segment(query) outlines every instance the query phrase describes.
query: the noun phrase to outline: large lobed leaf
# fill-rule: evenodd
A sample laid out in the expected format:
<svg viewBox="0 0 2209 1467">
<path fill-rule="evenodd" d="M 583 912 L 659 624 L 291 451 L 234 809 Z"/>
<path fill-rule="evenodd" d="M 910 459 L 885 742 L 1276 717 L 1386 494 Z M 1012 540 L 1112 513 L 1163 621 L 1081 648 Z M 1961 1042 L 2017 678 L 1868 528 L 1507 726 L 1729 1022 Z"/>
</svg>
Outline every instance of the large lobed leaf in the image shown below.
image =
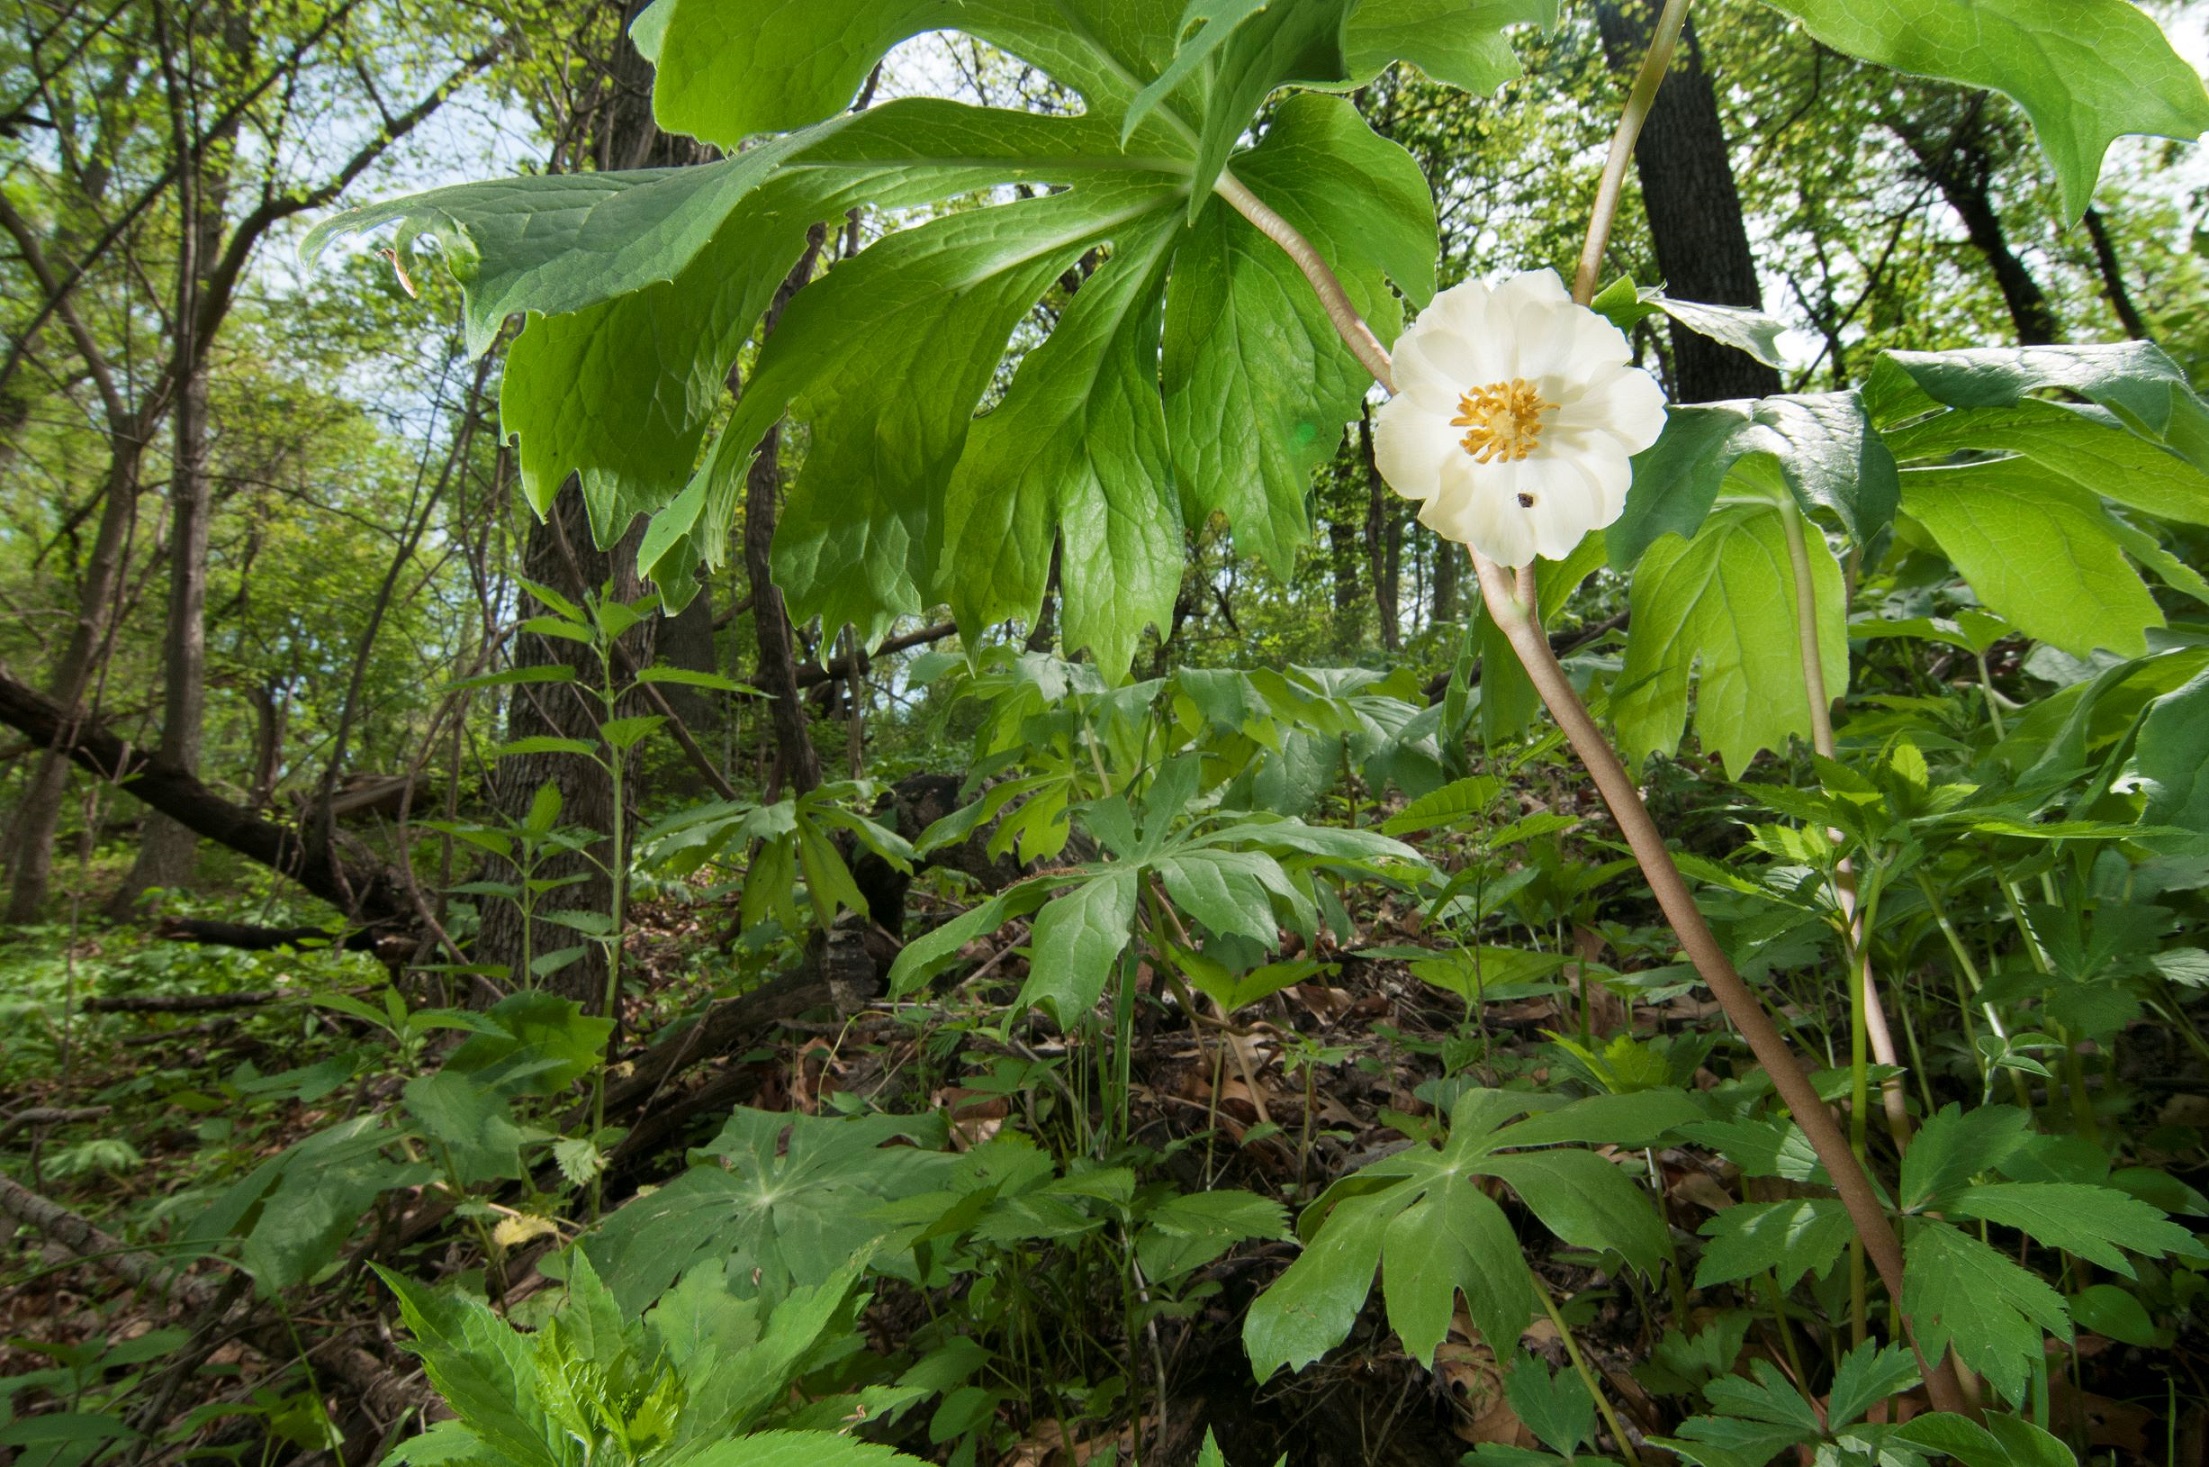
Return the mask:
<svg viewBox="0 0 2209 1467">
<path fill-rule="evenodd" d="M 1225 171 L 1309 234 L 1385 339 L 1401 320 L 1394 287 L 1416 306 L 1433 293 L 1434 206 L 1418 167 L 1338 97 L 1300 93 L 1274 108 L 1256 145 L 1238 150 L 1265 99 L 1284 85 L 1354 86 L 1400 53 L 1447 81 L 1491 86 L 1511 71 L 1503 26 L 1553 20 L 1553 0 L 1270 0 L 1180 5 L 1171 0 L 830 0 L 802 7 L 766 0 L 660 0 L 634 30 L 659 67 L 655 104 L 663 124 L 729 148 L 775 132 L 724 161 L 693 169 L 505 181 L 438 191 L 331 220 L 311 242 L 398 220 L 403 242 L 430 239 L 465 287 L 470 343 L 484 348 L 513 313 L 529 317 L 511 352 L 500 404 L 530 498 L 542 509 L 573 472 L 602 542 L 653 514 L 639 560 L 675 604 L 687 599 L 697 565 L 720 557 L 756 444 L 787 413 L 807 425 L 809 449 L 778 533 L 774 565 L 795 612 L 879 634 L 895 616 L 946 601 L 966 626 L 1035 614 L 1058 545 L 1068 634 L 1114 672 L 1127 665 L 1143 625 L 1169 617 L 1188 525 L 1222 511 L 1248 545 L 1284 566 L 1304 535 L 1307 483 L 1370 386 L 1287 258 L 1212 192 Z M 842 110 L 889 46 L 932 29 L 960 29 L 1031 62 L 1082 100 L 1081 114 L 1039 116 L 912 98 L 851 115 Z M 957 205 L 880 241 L 800 292 L 766 344 L 719 439 L 698 463 L 734 365 L 812 227 L 862 205 L 890 210 Z M 1022 363 L 1001 403 L 977 419 L 1016 329 L 1047 299 L 1057 328 Z"/>
</svg>

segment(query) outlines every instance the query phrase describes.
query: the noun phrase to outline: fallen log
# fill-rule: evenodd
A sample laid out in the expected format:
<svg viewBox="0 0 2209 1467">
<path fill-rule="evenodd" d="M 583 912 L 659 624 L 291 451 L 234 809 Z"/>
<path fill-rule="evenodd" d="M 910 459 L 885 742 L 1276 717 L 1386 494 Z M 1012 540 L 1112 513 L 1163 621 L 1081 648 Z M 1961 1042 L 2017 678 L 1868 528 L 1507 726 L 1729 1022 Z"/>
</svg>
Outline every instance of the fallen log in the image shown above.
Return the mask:
<svg viewBox="0 0 2209 1467">
<path fill-rule="evenodd" d="M 126 995 L 88 998 L 81 1006 L 86 1013 L 204 1013 L 262 1006 L 289 997 L 304 997 L 304 993 L 287 993 L 278 989 L 220 994 Z"/>
<path fill-rule="evenodd" d="M 0 674 L 0 722 L 19 731 L 43 747 L 57 748 L 78 766 L 122 789 L 201 836 L 287 877 L 363 925 L 381 929 L 411 928 L 417 919 L 403 879 L 397 872 L 308 838 L 302 831 L 270 820 L 221 796 L 189 771 L 144 748 L 125 741 L 97 722 L 76 718 L 39 692 Z"/>
<path fill-rule="evenodd" d="M 272 951 L 287 947 L 298 949 L 311 945 L 354 951 L 374 951 L 390 934 L 367 928 L 354 929 L 334 937 L 325 926 L 272 927 L 196 918 L 171 917 L 162 920 L 155 929 L 154 936 L 166 940 L 252 951 Z"/>
</svg>

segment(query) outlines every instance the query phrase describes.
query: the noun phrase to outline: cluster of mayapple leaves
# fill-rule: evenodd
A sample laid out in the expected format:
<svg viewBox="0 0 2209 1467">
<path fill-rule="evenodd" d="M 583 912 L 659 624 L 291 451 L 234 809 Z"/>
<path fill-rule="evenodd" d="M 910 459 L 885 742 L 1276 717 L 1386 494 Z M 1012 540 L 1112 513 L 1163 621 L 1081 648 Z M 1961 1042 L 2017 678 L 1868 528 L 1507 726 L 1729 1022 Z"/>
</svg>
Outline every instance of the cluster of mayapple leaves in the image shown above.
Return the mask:
<svg viewBox="0 0 2209 1467">
<path fill-rule="evenodd" d="M 1242 548 L 1285 568 L 1305 538 L 1309 479 L 1373 389 L 1294 263 L 1221 195 L 1243 189 L 1310 240 L 1384 344 L 1432 297 L 1437 246 L 1432 194 L 1415 163 L 1338 96 L 1398 61 L 1477 94 L 1516 74 L 1507 27 L 1555 24 L 1556 0 L 738 0 L 657 0 L 632 30 L 656 69 L 659 122 L 725 149 L 723 160 L 691 169 L 521 178 L 440 190 L 330 220 L 312 240 L 401 220 L 400 248 L 430 240 L 464 286 L 470 346 L 487 349 L 513 314 L 528 320 L 509 348 L 500 405 L 529 496 L 541 511 L 574 475 L 603 544 L 648 514 L 641 564 L 674 604 L 723 553 L 755 447 L 785 417 L 803 426 L 804 455 L 775 539 L 774 569 L 795 613 L 876 637 L 898 616 L 946 603 L 967 627 L 1034 616 L 1059 549 L 1066 639 L 1118 674 L 1147 624 L 1168 621 L 1190 528 L 1224 515 Z M 1771 0 L 1820 40 L 1865 58 L 2008 93 L 2033 116 L 2073 213 L 2084 205 L 2109 140 L 2126 131 L 2193 136 L 2209 125 L 2209 94 L 2129 0 Z M 1078 115 L 1035 115 L 918 97 L 847 111 L 872 68 L 900 41 L 941 28 L 962 31 L 1033 65 L 1081 100 Z M 1574 435 L 1545 421 L 1538 384 L 1458 382 L 1468 458 L 1509 459 L 1539 425 L 1555 449 Z M 862 206 L 918 224 L 889 233 L 801 290 L 764 343 L 759 321 L 814 227 Z M 1554 552 L 1580 516 L 1510 525 L 1520 489 L 1506 490 L 1494 550 Z M 1055 321 L 986 412 L 1011 340 L 1042 301 Z M 1648 426 L 1647 392 L 1621 387 L 1611 441 L 1636 445 Z M 1431 520 L 1470 537 L 1479 518 L 1443 505 Z M 1616 511 L 1607 477 L 1587 518 Z M 756 343 L 732 410 L 729 378 Z"/>
</svg>

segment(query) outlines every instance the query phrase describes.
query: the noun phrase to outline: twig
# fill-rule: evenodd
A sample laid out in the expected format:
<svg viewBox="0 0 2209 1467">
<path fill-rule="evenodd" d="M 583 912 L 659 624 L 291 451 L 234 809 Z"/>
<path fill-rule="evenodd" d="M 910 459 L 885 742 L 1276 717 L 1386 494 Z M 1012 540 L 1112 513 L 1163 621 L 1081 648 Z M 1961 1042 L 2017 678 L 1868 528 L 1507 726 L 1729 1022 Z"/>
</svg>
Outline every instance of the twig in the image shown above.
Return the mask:
<svg viewBox="0 0 2209 1467">
<path fill-rule="evenodd" d="M 75 1108 L 33 1106 L 0 1120 L 0 1141 L 4 1141 L 18 1131 L 31 1126 L 61 1124 L 101 1118 L 111 1113 L 112 1106 L 101 1105 Z"/>
</svg>

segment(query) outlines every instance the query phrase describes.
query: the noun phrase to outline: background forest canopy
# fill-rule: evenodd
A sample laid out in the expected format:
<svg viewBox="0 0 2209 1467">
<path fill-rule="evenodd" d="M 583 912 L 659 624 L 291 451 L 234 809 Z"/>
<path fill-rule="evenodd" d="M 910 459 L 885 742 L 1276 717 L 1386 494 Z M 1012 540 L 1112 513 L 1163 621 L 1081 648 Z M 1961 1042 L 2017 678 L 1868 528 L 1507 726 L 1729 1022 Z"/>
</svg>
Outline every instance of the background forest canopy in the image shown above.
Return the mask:
<svg viewBox="0 0 2209 1467">
<path fill-rule="evenodd" d="M 485 1467 L 1348 1462 L 2032 1463 L 2209 1461 L 2209 777 L 2209 188 L 2204 10 L 2187 0 L 1440 0 L 816 1 L 0 0 L 0 1214 L 0 1467 L 212 1460 Z M 1380 471 L 1390 348 L 1443 289 L 1551 268 L 1613 325 L 1672 406 L 1616 521 L 1518 578 L 1435 533 Z"/>
</svg>

